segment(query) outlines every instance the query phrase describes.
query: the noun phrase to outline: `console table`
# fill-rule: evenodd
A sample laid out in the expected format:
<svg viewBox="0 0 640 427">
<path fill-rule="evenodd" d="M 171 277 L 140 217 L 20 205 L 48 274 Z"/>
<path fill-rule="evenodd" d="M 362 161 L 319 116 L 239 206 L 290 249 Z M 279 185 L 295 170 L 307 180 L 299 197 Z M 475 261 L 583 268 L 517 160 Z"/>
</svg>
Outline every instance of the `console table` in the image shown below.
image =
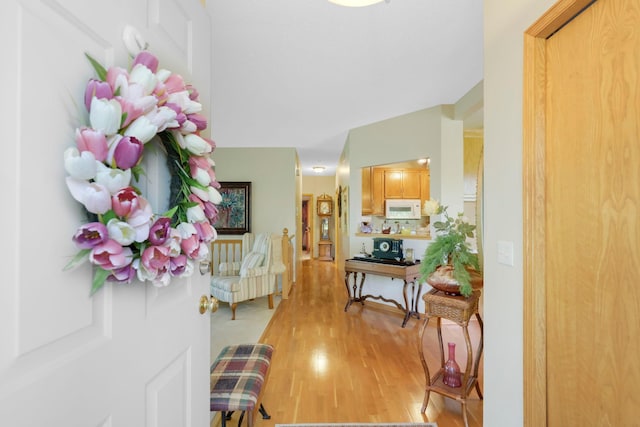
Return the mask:
<svg viewBox="0 0 640 427">
<path fill-rule="evenodd" d="M 478 370 L 483 348 L 483 323 L 478 310 L 479 290 L 474 290 L 472 295 L 467 298 L 460 296 L 450 296 L 434 289 L 424 294 L 426 318 L 420 330 L 419 347 L 419 354 L 424 369 L 426 381 L 425 394 L 421 412 L 425 413 L 431 391 L 456 400 L 462 404 L 462 413 L 465 427 L 468 426 L 466 407 L 466 402 L 472 390 L 475 389 L 480 399 L 483 398 L 478 381 Z M 444 318 L 452 321 L 461 326 L 466 346 L 466 365 L 462 377 L 462 386 L 455 389 L 443 383 L 445 359 L 441 327 L 441 320 Z M 431 317 L 437 320 L 437 332 L 440 354 L 440 365 L 436 373 L 432 377 L 424 355 L 424 335 Z M 477 319 L 480 329 L 480 337 L 474 360 L 472 347 L 468 329 L 468 324 L 473 314 Z"/>
<path fill-rule="evenodd" d="M 394 304 L 401 310 L 405 312 L 405 314 L 402 326 L 404 328 L 410 317 L 421 319 L 417 308 L 419 298 L 422 288 L 422 283 L 418 283 L 416 287 L 416 282 L 420 275 L 419 268 L 420 264 L 406 265 L 398 265 L 372 262 L 353 259 L 347 259 L 345 262 L 345 282 L 348 298 L 344 311 L 346 312 L 353 302 L 359 302 L 364 305 L 364 301 L 369 298 L 382 300 Z M 367 274 L 389 277 L 393 279 L 399 279 L 403 280 L 403 290 L 404 306 L 394 299 L 388 299 L 380 295 L 376 296 L 367 294 L 363 296 L 363 288 L 365 280 Z M 410 283 L 411 285 L 411 302 L 409 299 L 407 290 Z M 349 280 L 353 274 L 353 281 Z M 358 282 L 358 275 L 360 275 L 360 279 Z"/>
</svg>

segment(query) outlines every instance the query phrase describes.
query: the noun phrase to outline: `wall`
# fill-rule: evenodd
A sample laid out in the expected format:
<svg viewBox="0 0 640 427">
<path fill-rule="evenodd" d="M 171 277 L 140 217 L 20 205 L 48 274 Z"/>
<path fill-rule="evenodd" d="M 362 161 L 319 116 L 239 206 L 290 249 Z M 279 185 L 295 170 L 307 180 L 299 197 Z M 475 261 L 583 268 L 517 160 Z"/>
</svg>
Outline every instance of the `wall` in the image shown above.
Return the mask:
<svg viewBox="0 0 640 427">
<path fill-rule="evenodd" d="M 335 242 L 336 237 L 335 230 L 335 220 L 337 213 L 336 186 L 335 180 L 335 176 L 302 176 L 302 194 L 313 194 L 313 199 L 309 209 L 313 219 L 313 245 L 311 254 L 313 258 L 318 258 L 318 242 L 320 234 L 320 218 L 317 214 L 316 203 L 318 197 L 324 193 L 332 197 L 333 201 L 334 214 L 330 219 L 330 228 L 329 233 L 331 240 Z M 335 244 L 333 250 L 335 257 Z"/>
<path fill-rule="evenodd" d="M 485 225 L 484 294 L 485 347 L 484 360 L 484 426 L 523 426 L 523 341 L 522 216 L 522 135 L 523 31 L 554 4 L 555 0 L 484 0 L 484 196 Z M 511 267 L 496 263 L 498 240 L 513 241 L 515 250 L 515 265 Z"/>
<path fill-rule="evenodd" d="M 463 211 L 463 139 L 462 120 L 452 119 L 454 110 L 452 106 L 438 106 L 350 130 L 338 169 L 337 180 L 340 185 L 348 187 L 349 205 L 349 216 L 347 226 L 342 231 L 338 268 L 343 270 L 344 260 L 360 252 L 363 242 L 367 251 L 371 252 L 373 248 L 373 239 L 354 236 L 360 225 L 362 179 L 360 169 L 364 166 L 377 165 L 400 162 L 425 157 L 431 158 L 431 197 L 450 206 L 449 212 Z M 369 275 L 367 279 L 367 290 L 372 294 L 403 301 L 402 286 L 388 286 L 391 279 Z M 429 241 L 405 239 L 404 244 L 405 248 L 413 248 L 416 258 L 421 259 Z"/>
<path fill-rule="evenodd" d="M 296 204 L 297 194 L 295 177 L 297 160 L 295 148 L 229 148 L 217 147 L 212 155 L 216 164 L 215 170 L 218 181 L 248 181 L 252 182 L 251 197 L 251 232 L 263 232 L 268 231 L 279 233 L 286 227 L 290 235 L 296 233 Z"/>
</svg>

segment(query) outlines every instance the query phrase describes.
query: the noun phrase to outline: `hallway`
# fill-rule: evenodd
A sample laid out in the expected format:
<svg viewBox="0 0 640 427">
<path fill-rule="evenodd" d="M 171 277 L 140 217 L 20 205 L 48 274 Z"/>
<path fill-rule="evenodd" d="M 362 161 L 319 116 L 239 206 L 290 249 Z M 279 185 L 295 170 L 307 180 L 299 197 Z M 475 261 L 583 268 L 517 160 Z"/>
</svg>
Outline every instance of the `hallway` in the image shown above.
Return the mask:
<svg viewBox="0 0 640 427">
<path fill-rule="evenodd" d="M 365 307 L 354 303 L 345 314 L 346 293 L 343 273 L 336 270 L 336 263 L 310 260 L 303 262 L 303 271 L 289 298 L 282 300 L 261 340 L 274 345 L 276 349 L 262 402 L 272 418 L 268 421 L 257 416 L 256 427 L 271 427 L 275 424 L 325 422 L 375 422 L 382 423 L 436 421 L 440 427 L 463 426 L 459 403 L 432 393 L 426 416 L 420 413 L 425 379 L 417 348 L 417 340 L 421 321 L 412 318 L 405 328 L 401 328 L 403 314 L 394 307 L 387 308 L 367 300 Z M 464 345 L 458 325 L 443 323 L 444 340 L 455 342 L 459 349 L 456 355 L 459 364 L 464 367 L 465 359 L 462 349 Z M 430 322 L 426 342 L 428 363 L 433 366 L 438 363 L 437 340 L 434 323 Z M 470 427 L 482 426 L 482 402 L 473 392 L 468 405 Z M 476 322 L 471 322 L 469 328 L 475 346 L 479 328 Z M 482 362 L 479 382 L 482 386 Z"/>
</svg>

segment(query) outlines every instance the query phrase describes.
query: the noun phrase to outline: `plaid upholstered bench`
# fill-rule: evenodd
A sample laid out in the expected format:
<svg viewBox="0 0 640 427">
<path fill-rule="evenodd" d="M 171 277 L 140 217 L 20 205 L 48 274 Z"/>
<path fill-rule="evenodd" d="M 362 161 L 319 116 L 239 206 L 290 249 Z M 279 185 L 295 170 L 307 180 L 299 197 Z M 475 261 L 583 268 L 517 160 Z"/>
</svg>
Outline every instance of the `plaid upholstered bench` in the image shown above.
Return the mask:
<svg viewBox="0 0 640 427">
<path fill-rule="evenodd" d="M 238 422 L 239 427 L 246 412 L 248 427 L 253 427 L 254 413 L 261 396 L 262 390 L 268 375 L 273 349 L 272 345 L 264 344 L 244 344 L 225 347 L 212 365 L 210 371 L 210 410 L 221 412 L 222 427 L 226 427 L 226 421 L 231 419 L 231 414 L 235 411 L 243 411 Z M 260 403 L 259 410 L 265 420 L 271 418 Z"/>
</svg>

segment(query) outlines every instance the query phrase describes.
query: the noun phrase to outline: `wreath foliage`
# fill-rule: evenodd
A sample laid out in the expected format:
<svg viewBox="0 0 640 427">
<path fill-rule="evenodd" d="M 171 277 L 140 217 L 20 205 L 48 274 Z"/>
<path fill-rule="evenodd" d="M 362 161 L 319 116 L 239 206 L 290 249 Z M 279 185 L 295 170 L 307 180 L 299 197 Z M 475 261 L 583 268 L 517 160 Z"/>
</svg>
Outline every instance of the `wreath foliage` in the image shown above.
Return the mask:
<svg viewBox="0 0 640 427">
<path fill-rule="evenodd" d="M 64 154 L 67 186 L 73 198 L 82 204 L 88 215 L 88 222 L 78 228 L 72 239 L 80 250 L 64 269 L 70 269 L 88 260 L 95 268 L 91 291 L 93 295 L 105 282 L 130 283 L 136 278 L 141 281 L 150 281 L 157 286 L 167 286 L 173 277 L 186 277 L 192 274 L 195 262 L 206 260 L 209 254 L 208 244 L 218 236 L 214 227 L 218 214 L 217 205 L 221 198 L 210 155 L 216 144 L 201 134 L 207 126 L 197 90 L 179 75 L 158 67 L 158 59 L 150 52 L 142 51 L 134 59 L 129 69 L 111 67 L 107 69 L 89 55 L 87 57 L 98 76 L 89 80 L 85 90 L 84 103 L 88 113 L 88 123 L 75 129 L 75 146 L 67 148 Z M 145 172 L 141 163 L 145 148 L 151 142 L 164 151 L 171 176 L 169 210 L 160 214 L 153 213 L 149 203 L 135 184 Z"/>
</svg>

